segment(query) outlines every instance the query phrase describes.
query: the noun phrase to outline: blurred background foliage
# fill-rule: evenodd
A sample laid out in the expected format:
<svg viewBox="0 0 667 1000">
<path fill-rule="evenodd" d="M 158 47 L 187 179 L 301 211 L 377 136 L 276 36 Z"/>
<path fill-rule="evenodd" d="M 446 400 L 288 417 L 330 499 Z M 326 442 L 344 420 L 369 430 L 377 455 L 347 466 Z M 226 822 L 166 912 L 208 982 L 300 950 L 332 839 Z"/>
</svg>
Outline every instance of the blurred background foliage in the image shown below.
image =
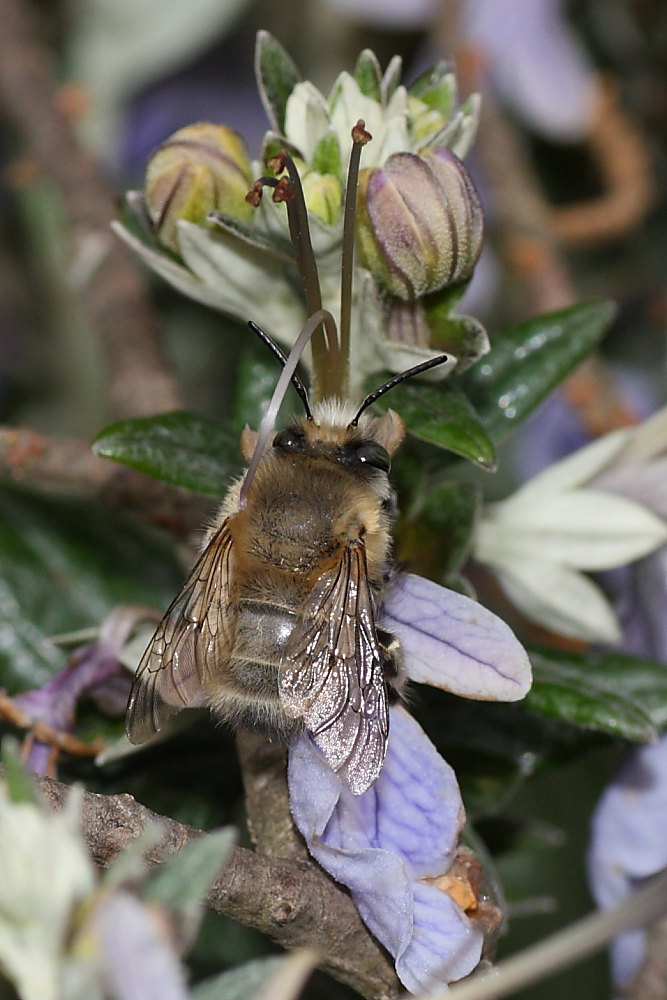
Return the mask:
<svg viewBox="0 0 667 1000">
<path fill-rule="evenodd" d="M 43 0 L 35 5 L 41 31 L 55 59 L 60 106 L 118 194 L 141 183 L 146 157 L 173 130 L 197 120 L 222 121 L 242 132 L 252 155 L 258 155 L 266 121 L 254 84 L 253 54 L 256 29 L 265 27 L 279 38 L 307 77 L 326 90 L 341 67 L 351 67 L 363 46 L 373 48 L 383 66 L 396 51 L 404 57 L 408 80 L 447 50 L 449 8 L 436 2 L 357 4 L 353 20 L 346 5 L 316 0 L 189 0 Z M 500 955 L 542 937 L 590 908 L 584 871 L 589 819 L 593 805 L 624 749 L 619 740 L 513 706 L 471 704 L 431 691 L 427 699 L 414 695 L 414 712 L 458 774 L 471 819 L 491 856 L 509 911 L 509 933 L 501 940 Z M 180 583 L 183 563 L 168 531 L 90 497 L 58 496 L 13 481 L 0 496 L 0 685 L 12 695 L 42 682 L 63 666 L 66 654 L 47 637 L 93 626 L 119 601 L 164 608 Z M 611 82 L 651 192 L 624 230 L 588 243 L 561 242 L 576 298 L 608 298 L 618 303 L 618 315 L 600 350 L 642 415 L 664 400 L 667 230 L 664 190 L 667 125 L 667 10 L 661 0 L 585 0 L 561 5 L 592 70 Z M 82 309 L 67 248 L 67 210 L 52 180 L 37 166 L 16 127 L 0 121 L 0 423 L 89 441 L 117 415 L 110 408 L 105 350 Z M 168 743 L 98 768 L 90 760 L 62 758 L 58 776 L 104 792 L 129 791 L 154 810 L 203 828 L 242 821 L 242 789 L 233 740 L 225 731 L 204 722 Z M 273 363 L 241 326 L 186 299 L 145 273 L 169 362 L 176 372 L 186 408 L 204 418 L 254 424 L 273 384 Z M 564 142 L 528 120 L 511 100 L 505 107 L 547 205 L 560 209 L 601 198 L 609 179 L 586 130 Z M 489 246 L 470 293 L 491 337 L 540 311 L 521 271 L 510 267 L 499 248 L 503 234 L 489 194 Z M 260 935 L 209 913 L 190 959 L 195 980 L 273 949 Z M 609 995 L 605 959 L 602 955 L 523 994 L 524 999 Z M 519 447 L 515 438 L 503 447 L 496 480 L 469 467 L 464 477 L 471 490 L 501 496 L 513 482 Z M 83 739 L 119 736 L 123 722 L 106 720 L 90 705 L 79 716 L 76 733 Z M 405 509 L 409 509 L 417 450 L 397 470 Z M 322 977 L 311 982 L 310 996 L 343 997 L 344 988 Z M 443 506 L 434 500 L 427 531 L 444 532 L 449 526 L 437 523 Z M 482 164 L 472 159 L 483 197 L 488 193 Z M 416 541 L 406 524 L 406 546 Z"/>
</svg>

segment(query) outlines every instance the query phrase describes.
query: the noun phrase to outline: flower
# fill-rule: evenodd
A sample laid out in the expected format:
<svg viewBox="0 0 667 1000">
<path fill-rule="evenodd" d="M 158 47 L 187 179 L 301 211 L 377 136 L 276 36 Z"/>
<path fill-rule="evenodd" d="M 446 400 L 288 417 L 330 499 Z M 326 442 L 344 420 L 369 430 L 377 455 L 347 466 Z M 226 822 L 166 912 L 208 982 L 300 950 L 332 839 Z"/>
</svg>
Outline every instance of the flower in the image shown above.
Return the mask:
<svg viewBox="0 0 667 1000">
<path fill-rule="evenodd" d="M 103 893 L 88 915 L 84 929 L 79 934 L 75 944 L 74 955 L 75 961 L 65 980 L 102 982 L 111 995 L 122 1000 L 190 1000 L 190 994 L 186 987 L 185 975 L 174 947 L 169 925 L 164 912 L 147 905 L 130 892 L 122 889 L 110 893 Z M 78 955 L 96 955 L 95 963 L 77 960 Z M 90 992 L 81 992 L 81 1000 L 90 1000 Z"/>
<path fill-rule="evenodd" d="M 56 1000 L 61 995 L 59 985 L 60 963 L 66 948 L 74 910 L 91 892 L 95 883 L 93 867 L 88 857 L 78 829 L 79 799 L 75 793 L 70 796 L 66 809 L 59 813 L 50 812 L 32 802 L 13 802 L 3 784 L 0 788 L 0 968 L 15 985 L 23 1000 Z"/>
<path fill-rule="evenodd" d="M 597 85 L 592 62 L 564 17 L 562 0 L 466 0 L 462 5 L 462 31 L 467 43 L 476 46 L 483 54 L 485 71 L 502 98 L 536 131 L 555 141 L 574 142 L 581 140 L 589 130 L 596 107 Z"/>
<path fill-rule="evenodd" d="M 392 295 L 404 300 L 412 300 L 469 278 L 481 250 L 483 223 L 482 208 L 473 181 L 461 161 L 447 149 L 434 147 L 423 150 L 418 156 L 408 153 L 394 153 L 382 168 L 366 169 L 361 174 L 358 200 L 357 235 L 360 258 L 382 288 Z"/>
<path fill-rule="evenodd" d="M 251 165 L 256 178 L 283 148 L 292 151 L 305 196 L 307 223 L 320 277 L 319 303 L 340 322 L 343 205 L 353 127 L 362 119 L 373 138 L 363 150 L 363 167 L 381 167 L 394 154 L 413 156 L 421 150 L 440 204 L 440 216 L 447 219 L 425 289 L 451 281 L 464 285 L 476 258 L 479 213 L 466 206 L 452 216 L 442 200 L 442 189 L 463 188 L 474 203 L 462 168 L 450 169 L 469 150 L 476 128 L 479 102 L 475 94 L 457 108 L 456 80 L 444 61 L 423 76 L 408 90 L 400 84 L 401 60 L 393 59 L 383 75 L 374 54 L 362 51 L 353 74 L 341 73 L 327 98 L 301 77 L 287 54 L 267 32 L 259 32 L 256 58 L 258 87 L 273 129 L 265 137 L 261 161 Z M 290 242 L 292 231 L 285 205 L 264 197 L 249 218 L 225 205 L 204 220 L 197 218 L 208 196 L 208 153 L 201 175 L 189 157 L 197 151 L 189 147 L 186 187 L 193 191 L 192 200 L 172 186 L 175 198 L 161 194 L 157 206 L 150 207 L 150 192 L 129 192 L 126 204 L 134 225 L 113 224 L 116 232 L 155 271 L 185 295 L 244 321 L 252 319 L 278 342 L 290 348 L 315 305 L 306 305 L 294 278 L 295 251 Z M 400 322 L 400 343 L 391 336 L 398 323 L 391 321 L 393 300 L 361 263 L 353 264 L 350 308 L 350 395 L 361 398 L 369 375 L 386 370 L 396 372 L 438 356 L 430 342 L 430 314 L 418 308 L 412 322 Z M 438 324 L 447 326 L 446 344 L 454 346 L 452 366 L 461 355 L 465 366 L 488 350 L 488 341 L 481 325 L 454 313 L 460 293 L 438 306 Z M 468 233 L 471 244 L 456 263 L 447 240 Z M 168 224 L 162 236 L 172 252 L 155 242 L 155 219 L 160 231 L 164 206 Z M 184 169 L 167 166 L 167 187 Z M 433 379 L 444 378 L 448 370 L 443 366 L 432 373 Z M 419 213 L 418 224 L 424 225 L 430 213 L 425 209 Z M 432 227 L 420 241 L 422 246 L 433 234 Z M 201 123 L 193 128 L 211 130 L 216 127 Z M 411 294 L 421 294 L 419 281 Z"/>
<path fill-rule="evenodd" d="M 177 222 L 181 219 L 204 224 L 211 211 L 220 210 L 241 219 L 249 219 L 253 211 L 244 199 L 253 179 L 242 139 L 226 126 L 201 122 L 180 129 L 168 138 L 152 155 L 147 165 L 145 187 L 146 203 L 156 236 L 163 245 L 178 253 Z"/>
<path fill-rule="evenodd" d="M 140 840 L 119 856 L 101 879 L 87 852 L 81 832 L 81 791 L 72 790 L 63 809 L 55 812 L 42 800 L 23 771 L 17 752 L 5 742 L 1 751 L 7 765 L 6 780 L 0 783 L 0 973 L 10 980 L 21 1000 L 108 1000 L 190 1000 L 175 941 L 183 946 L 191 942 L 199 924 L 204 896 L 234 843 L 234 832 L 227 827 L 189 843 L 146 882 L 144 853 L 162 836 L 158 826 L 144 830 Z"/>
<path fill-rule="evenodd" d="M 602 909 L 609 910 L 632 895 L 640 881 L 667 867 L 667 851 L 662 820 L 667 806 L 667 738 L 653 744 L 630 748 L 620 769 L 602 795 L 593 816 L 588 861 L 589 881 L 594 898 Z M 618 643 L 625 651 L 667 663 L 667 622 L 664 614 L 667 600 L 667 546 L 662 546 L 651 554 L 605 575 L 604 584 L 611 598 L 620 633 Z M 623 445 L 592 481 L 597 488 L 603 487 L 642 502 L 656 514 L 664 517 L 665 505 L 663 496 L 666 417 L 664 410 L 622 434 Z M 521 472 L 534 472 L 560 459 L 565 454 L 581 447 L 589 439 L 580 419 L 564 397 L 554 396 L 526 427 L 516 452 Z M 646 951 L 646 929 L 634 929 L 618 934 L 612 945 L 612 972 L 615 985 L 623 990 L 640 968 Z M 624 378 L 615 387 L 625 405 L 640 413 L 648 406 L 646 386 Z"/>
<path fill-rule="evenodd" d="M 131 677 L 120 660 L 122 649 L 139 622 L 155 616 L 145 608 L 130 606 L 118 606 L 102 623 L 98 639 L 75 649 L 63 669 L 41 687 L 27 691 L 11 699 L 12 708 L 19 711 L 19 717 L 13 719 L 20 725 L 39 726 L 38 736 L 29 736 L 26 764 L 33 773 L 55 776 L 55 750 L 73 729 L 77 704 L 82 698 L 89 697 L 108 715 L 123 716 L 131 686 Z M 87 748 L 82 744 L 76 748 L 80 753 Z M 65 749 L 70 744 L 65 740 Z"/>
<path fill-rule="evenodd" d="M 592 822 L 588 866 L 591 889 L 598 905 L 604 909 L 611 908 L 629 895 L 642 880 L 667 867 L 667 843 L 664 833 L 664 818 L 667 812 L 667 737 L 655 743 L 633 749 L 620 771 L 606 789 L 597 805 Z M 625 987 L 639 969 L 646 952 L 646 929 L 639 928 L 626 931 L 616 937 L 611 949 L 613 981 L 620 988 Z"/>
<path fill-rule="evenodd" d="M 337 78 L 327 99 L 308 81 L 297 82 L 286 102 L 284 132 L 290 144 L 297 148 L 307 164 L 315 160 L 322 143 L 329 140 L 337 150 L 341 180 L 346 172 L 351 124 L 361 117 L 375 141 L 364 160 L 368 167 L 382 166 L 395 152 L 416 152 L 426 144 L 447 146 L 462 158 L 468 153 L 476 130 L 479 101 L 476 95 L 462 106 L 458 115 L 449 120 L 447 111 L 455 106 L 456 98 L 455 76 L 443 66 L 432 72 L 427 88 L 421 80 L 417 93 L 397 84 L 400 71 L 400 60 L 393 60 L 383 76 L 374 54 L 366 49 L 360 56 L 355 75 L 344 71 Z M 427 91 L 427 100 L 422 99 L 421 86 Z"/>
<path fill-rule="evenodd" d="M 592 820 L 588 863 L 589 879 L 594 897 L 601 908 L 609 909 L 630 895 L 640 882 L 667 867 L 667 843 L 664 836 L 664 816 L 667 809 L 667 737 L 663 736 L 656 743 L 632 748 L 621 767 L 600 798 Z M 665 612 L 667 593 L 667 545 L 663 545 L 649 555 L 615 572 L 608 582 L 622 634 L 619 643 L 626 651 L 667 664 L 667 626 Z M 667 474 L 667 408 L 663 408 L 626 435 L 625 446 L 596 479 L 596 485 L 640 501 L 662 519 L 667 519 L 667 504 L 664 486 Z M 639 971 L 647 953 L 646 928 L 624 931 L 616 937 L 611 947 L 612 977 L 618 989 L 625 988 Z"/>
<path fill-rule="evenodd" d="M 415 721 L 403 708 L 392 708 L 389 745 L 383 771 L 373 786 L 361 796 L 353 796 L 324 760 L 305 734 L 290 745 L 288 775 L 292 815 L 312 855 L 333 877 L 348 888 L 364 922 L 395 959 L 397 974 L 406 988 L 415 994 L 441 983 L 448 983 L 469 974 L 479 962 L 484 936 L 449 894 L 422 880 L 446 874 L 454 860 L 465 815 L 454 774 Z"/>
<path fill-rule="evenodd" d="M 662 496 L 667 459 L 667 408 L 640 426 L 611 432 L 551 466 L 520 487 L 509 499 L 485 508 L 474 542 L 474 557 L 494 570 L 508 596 L 526 616 L 552 630 L 584 640 L 617 643 L 620 639 L 620 628 L 615 614 L 605 595 L 582 571 L 607 570 L 652 554 L 667 542 L 667 507 Z"/>
<path fill-rule="evenodd" d="M 455 776 L 416 722 L 401 706 L 390 710 L 389 744 L 384 765 L 377 781 L 363 794 L 355 797 L 324 760 L 306 733 L 290 745 L 288 777 L 292 815 L 312 855 L 334 878 L 348 888 L 364 922 L 395 959 L 397 974 L 408 990 L 417 993 L 456 980 L 472 971 L 479 961 L 484 937 L 472 886 L 463 897 L 447 891 L 457 879 L 447 879 L 457 856 L 459 836 L 465 817 Z M 389 588 L 380 625 L 401 639 L 407 677 L 468 697 L 495 700 L 517 700 L 526 694 L 532 678 L 527 655 L 506 624 L 473 600 L 412 574 L 398 574 Z"/>
</svg>

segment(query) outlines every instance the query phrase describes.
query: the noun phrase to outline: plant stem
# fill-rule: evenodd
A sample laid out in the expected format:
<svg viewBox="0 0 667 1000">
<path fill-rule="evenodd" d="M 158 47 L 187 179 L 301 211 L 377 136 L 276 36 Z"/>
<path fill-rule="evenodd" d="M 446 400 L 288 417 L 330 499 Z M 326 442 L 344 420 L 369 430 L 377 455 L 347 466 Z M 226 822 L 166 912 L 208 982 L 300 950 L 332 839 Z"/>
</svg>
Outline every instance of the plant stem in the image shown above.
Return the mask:
<svg viewBox="0 0 667 1000">
<path fill-rule="evenodd" d="M 362 148 L 372 137 L 365 129 L 365 122 L 360 119 L 353 128 L 351 134 L 353 142 L 348 169 L 345 197 L 341 262 L 340 344 L 342 360 L 344 367 L 344 395 L 347 391 L 349 372 L 351 312 L 352 308 L 352 299 L 354 244 L 354 230 L 360 157 Z"/>
</svg>

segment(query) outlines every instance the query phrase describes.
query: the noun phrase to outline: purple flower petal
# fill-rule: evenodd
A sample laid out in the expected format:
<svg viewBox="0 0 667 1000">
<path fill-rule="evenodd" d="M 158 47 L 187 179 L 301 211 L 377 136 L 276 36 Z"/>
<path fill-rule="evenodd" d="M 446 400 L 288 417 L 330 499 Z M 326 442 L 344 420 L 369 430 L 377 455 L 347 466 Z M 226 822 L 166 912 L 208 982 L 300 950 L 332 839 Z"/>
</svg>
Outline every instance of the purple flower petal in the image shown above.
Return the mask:
<svg viewBox="0 0 667 1000">
<path fill-rule="evenodd" d="M 399 637 L 403 645 L 407 676 L 412 680 L 442 688 L 458 695 L 483 700 L 514 701 L 523 698 L 530 688 L 532 678 L 530 662 L 525 651 L 508 626 L 498 617 L 475 601 L 423 578 L 410 574 L 399 574 L 389 589 L 384 607 L 382 626 Z"/>
<path fill-rule="evenodd" d="M 594 72 L 592 64 L 574 32 L 570 30 L 563 16 L 561 0 L 470 0 L 462 6 L 464 31 L 469 41 L 482 49 L 487 60 L 489 74 L 494 85 L 504 99 L 537 131 L 556 141 L 579 141 L 585 136 L 593 118 L 595 106 Z"/>
<path fill-rule="evenodd" d="M 412 717 L 403 708 L 392 708 L 387 756 L 381 774 L 373 786 L 361 796 L 354 796 L 329 766 L 305 733 L 290 746 L 289 765 L 290 803 L 294 820 L 315 859 L 338 881 L 347 886 L 364 922 L 395 958 L 398 975 L 409 989 L 417 991 L 434 982 L 447 983 L 472 971 L 480 958 L 482 934 L 446 893 L 418 879 L 446 873 L 454 859 L 465 814 L 454 774 Z"/>
<path fill-rule="evenodd" d="M 592 824 L 592 840 L 589 855 L 589 876 L 593 893 L 599 905 L 606 909 L 621 901 L 635 888 L 638 882 L 667 866 L 667 838 L 665 834 L 665 817 L 667 813 L 667 737 L 656 743 L 635 748 L 616 778 L 606 789 L 597 807 Z M 642 961 L 645 949 L 643 931 L 630 931 L 616 937 L 612 949 L 613 980 L 620 986 L 634 975 Z"/>
<path fill-rule="evenodd" d="M 103 900 L 93 913 L 90 927 L 99 939 L 102 972 L 111 995 L 118 1000 L 189 1000 L 184 975 L 169 938 L 169 930 L 164 917 L 126 892 L 118 892 Z"/>
<path fill-rule="evenodd" d="M 627 566 L 605 575 L 605 584 L 614 598 L 614 608 L 623 631 L 623 649 L 629 653 L 667 663 L 667 616 L 664 611 L 667 606 L 667 545 L 652 554 Z"/>
<path fill-rule="evenodd" d="M 58 732 L 69 732 L 74 723 L 77 702 L 85 695 L 91 697 L 103 708 L 116 710 L 119 715 L 124 711 L 131 686 L 131 676 L 117 659 L 122 648 L 138 621 L 151 617 L 153 613 L 144 608 L 129 606 L 120 606 L 110 613 L 101 625 L 99 639 L 76 649 L 63 669 L 40 688 L 27 691 L 13 698 L 15 705 L 24 711 L 33 722 L 41 722 Z M 52 746 L 34 739 L 27 757 L 26 764 L 35 774 L 52 773 L 54 759 Z"/>
</svg>

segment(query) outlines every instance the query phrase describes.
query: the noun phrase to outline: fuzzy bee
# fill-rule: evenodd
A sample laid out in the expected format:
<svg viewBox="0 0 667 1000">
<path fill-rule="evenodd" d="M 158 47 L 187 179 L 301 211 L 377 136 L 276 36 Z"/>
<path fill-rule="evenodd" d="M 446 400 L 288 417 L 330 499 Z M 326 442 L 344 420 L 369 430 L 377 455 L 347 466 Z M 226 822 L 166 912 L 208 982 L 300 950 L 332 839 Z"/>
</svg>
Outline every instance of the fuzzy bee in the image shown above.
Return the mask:
<svg viewBox="0 0 667 1000">
<path fill-rule="evenodd" d="M 231 487 L 206 538 L 204 549 L 180 592 L 164 616 L 139 665 L 128 705 L 127 732 L 132 743 L 143 743 L 183 708 L 206 705 L 221 719 L 235 726 L 254 726 L 288 741 L 304 725 L 328 762 L 356 795 L 365 791 L 379 775 L 387 748 L 389 687 L 399 693 L 402 681 L 400 643 L 376 625 L 390 568 L 391 532 L 396 503 L 389 477 L 391 457 L 404 436 L 402 420 L 390 410 L 379 418 L 364 412 L 380 396 L 399 382 L 448 359 L 444 355 L 394 377 L 366 398 L 358 408 L 331 398 L 312 407 L 299 377 L 286 371 L 304 403 L 305 415 L 277 433 L 267 447 L 259 435 L 246 434 L 241 445 L 250 470 Z M 286 356 L 253 325 L 285 366 Z"/>
</svg>

